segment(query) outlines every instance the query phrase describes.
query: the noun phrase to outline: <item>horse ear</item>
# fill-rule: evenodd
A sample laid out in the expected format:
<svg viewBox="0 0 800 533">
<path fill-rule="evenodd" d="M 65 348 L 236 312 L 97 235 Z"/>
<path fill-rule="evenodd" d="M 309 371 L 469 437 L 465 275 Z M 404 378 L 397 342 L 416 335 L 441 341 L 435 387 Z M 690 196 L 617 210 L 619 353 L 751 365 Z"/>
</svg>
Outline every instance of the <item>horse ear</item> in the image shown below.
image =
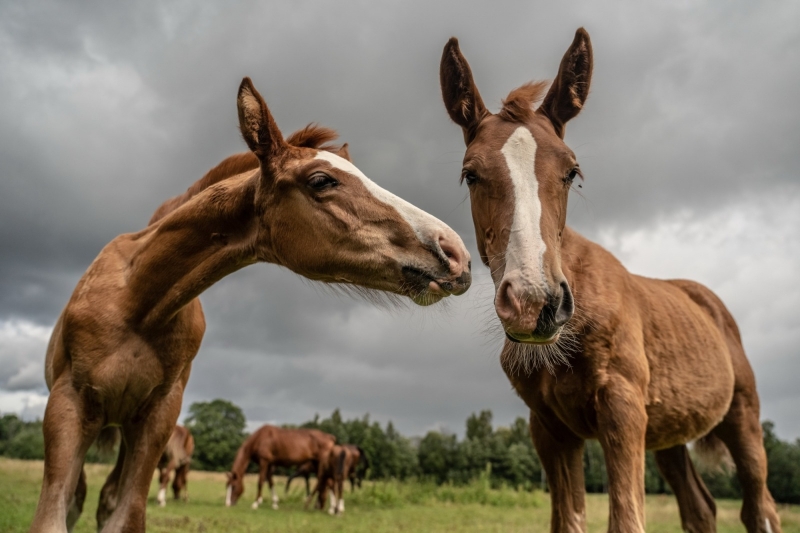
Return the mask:
<svg viewBox="0 0 800 533">
<path fill-rule="evenodd" d="M 348 145 L 348 143 L 344 143 L 339 149 L 334 152 L 337 155 L 347 160 L 348 161 L 352 162 L 349 152 Z"/>
<path fill-rule="evenodd" d="M 550 119 L 559 137 L 564 138 L 566 123 L 580 112 L 589 94 L 593 65 L 593 56 L 591 43 L 588 32 L 583 28 L 579 28 L 576 32 L 573 42 L 563 57 L 556 77 L 538 110 Z"/>
<path fill-rule="evenodd" d="M 262 161 L 266 161 L 278 155 L 287 148 L 282 135 L 264 100 L 255 88 L 249 77 L 245 77 L 241 82 L 238 93 L 237 102 L 240 129 L 244 139 L 251 151 Z"/>
<path fill-rule="evenodd" d="M 483 102 L 473 78 L 471 70 L 467 61 L 460 51 L 458 40 L 452 36 L 444 48 L 440 66 L 440 82 L 444 104 L 451 119 L 463 129 L 465 143 L 469 144 L 474 137 L 476 129 L 481 120 L 489 114 Z"/>
</svg>

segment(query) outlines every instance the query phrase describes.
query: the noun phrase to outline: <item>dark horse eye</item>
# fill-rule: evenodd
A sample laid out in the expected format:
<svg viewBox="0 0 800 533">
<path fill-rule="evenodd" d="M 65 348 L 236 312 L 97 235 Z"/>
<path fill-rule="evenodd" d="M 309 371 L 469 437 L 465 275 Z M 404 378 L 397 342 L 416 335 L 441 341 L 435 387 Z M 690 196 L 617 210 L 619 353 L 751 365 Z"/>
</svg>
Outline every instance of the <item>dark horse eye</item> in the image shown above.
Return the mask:
<svg viewBox="0 0 800 533">
<path fill-rule="evenodd" d="M 326 174 L 322 173 L 318 173 L 311 176 L 307 183 L 310 188 L 317 192 L 329 189 L 337 186 L 339 183 L 337 180 Z"/>
<path fill-rule="evenodd" d="M 575 177 L 580 175 L 580 171 L 578 167 L 577 166 L 572 169 L 569 172 L 564 178 L 564 182 L 567 184 L 571 184 L 575 178 Z"/>
<path fill-rule="evenodd" d="M 462 181 L 467 183 L 468 187 L 476 183 L 479 179 L 474 173 L 468 171 L 464 171 L 462 174 L 462 178 L 461 179 Z"/>
</svg>

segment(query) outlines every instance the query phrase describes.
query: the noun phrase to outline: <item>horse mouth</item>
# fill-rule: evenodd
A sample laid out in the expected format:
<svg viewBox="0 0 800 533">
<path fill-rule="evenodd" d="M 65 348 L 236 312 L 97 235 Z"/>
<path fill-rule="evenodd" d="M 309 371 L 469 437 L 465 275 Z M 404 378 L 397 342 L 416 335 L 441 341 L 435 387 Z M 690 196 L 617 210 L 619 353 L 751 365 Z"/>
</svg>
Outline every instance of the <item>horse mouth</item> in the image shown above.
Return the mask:
<svg viewBox="0 0 800 533">
<path fill-rule="evenodd" d="M 514 332 L 514 335 L 506 330 L 505 335 L 508 340 L 515 343 L 522 344 L 542 345 L 542 346 L 556 343 L 559 340 L 561 328 L 559 328 L 551 333 L 544 335 L 540 334 L 538 330 L 528 334 Z"/>
<path fill-rule="evenodd" d="M 469 272 L 464 272 L 456 278 L 438 278 L 434 274 L 420 268 L 411 266 L 403 266 L 402 271 L 404 282 L 402 293 L 410 298 L 419 305 L 431 305 L 450 295 L 459 295 L 464 293 L 468 288 L 471 282 L 471 276 Z"/>
</svg>

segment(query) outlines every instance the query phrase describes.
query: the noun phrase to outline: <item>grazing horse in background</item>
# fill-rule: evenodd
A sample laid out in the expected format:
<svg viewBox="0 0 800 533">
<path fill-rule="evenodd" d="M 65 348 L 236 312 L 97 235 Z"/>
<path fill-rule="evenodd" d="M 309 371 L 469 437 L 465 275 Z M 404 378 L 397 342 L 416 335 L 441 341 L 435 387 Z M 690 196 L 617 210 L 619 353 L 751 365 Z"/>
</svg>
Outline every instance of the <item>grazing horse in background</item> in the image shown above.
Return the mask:
<svg viewBox="0 0 800 533">
<path fill-rule="evenodd" d="M 158 503 L 162 507 L 166 505 L 166 492 L 170 477 L 170 473 L 174 471 L 175 475 L 172 486 L 175 500 L 179 499 L 182 491 L 184 501 L 188 501 L 188 495 L 187 478 L 194 449 L 194 439 L 189 429 L 180 425 L 176 425 L 158 464 L 158 469 L 160 473 L 160 487 L 157 498 Z"/>
<path fill-rule="evenodd" d="M 268 483 L 271 491 L 273 509 L 277 509 L 279 500 L 274 488 L 272 473 L 274 466 L 293 466 L 311 463 L 314 469 L 319 469 L 321 464 L 325 461 L 336 440 L 334 436 L 315 429 L 287 429 L 265 424 L 246 439 L 237 452 L 231 471 L 227 473 L 226 498 L 226 506 L 235 505 L 244 491 L 244 475 L 249 464 L 254 461 L 259 467 L 259 473 L 256 498 L 252 505 L 255 510 L 263 502 L 262 489 L 265 479 Z"/>
<path fill-rule="evenodd" d="M 686 443 L 700 438 L 699 445 L 731 452 L 743 492 L 742 519 L 748 532 L 779 533 L 782 527 L 766 482 L 767 466 L 759 417 L 759 404 L 754 375 L 745 355 L 737 325 L 719 298 L 704 286 L 688 280 L 657 280 L 630 274 L 609 252 L 565 226 L 568 194 L 574 179 L 581 175 L 575 154 L 564 143 L 565 124 L 580 112 L 589 93 L 593 61 L 589 34 L 581 28 L 564 56 L 557 75 L 538 108 L 532 107 L 546 89 L 544 83 L 530 83 L 510 92 L 498 114 L 487 111 L 455 37 L 444 47 L 440 75 L 443 99 L 451 119 L 462 127 L 466 147 L 461 178 L 468 186 L 479 254 L 490 270 L 495 286 L 495 309 L 506 337 L 500 363 L 516 391 L 530 409 L 531 436 L 546 473 L 552 500 L 552 532 L 586 531 L 582 456 L 585 439 L 598 439 L 603 449 L 608 475 L 610 516 L 609 532 L 643 532 L 645 528 L 644 489 L 645 449 L 654 450 L 658 467 L 677 497 L 684 531 L 715 532 L 715 503 L 691 462 Z"/>
<path fill-rule="evenodd" d="M 347 476 L 351 484 L 351 492 L 354 492 L 356 485 L 361 489 L 362 482 L 365 477 L 367 472 L 370 467 L 370 462 L 364 450 L 358 446 L 350 444 L 346 444 L 342 446 L 353 456 L 353 467 Z"/>
<path fill-rule="evenodd" d="M 363 479 L 366 477 L 366 473 L 370 466 L 369 461 L 363 449 L 358 446 L 350 444 L 346 444 L 342 446 L 347 448 L 354 457 L 355 467 L 349 473 L 349 478 L 351 485 L 351 492 L 354 492 L 356 486 L 361 487 Z M 312 462 L 307 462 L 296 469 L 287 479 L 285 491 L 288 493 L 291 481 L 299 477 L 305 478 L 306 492 L 307 497 L 311 495 L 309 480 L 310 476 L 318 471 Z"/>
<path fill-rule="evenodd" d="M 407 296 L 419 304 L 431 304 L 451 294 L 462 294 L 470 284 L 469 255 L 460 238 L 446 224 L 379 187 L 348 160 L 346 152 L 318 146 L 291 145 L 284 139 L 263 99 L 247 77 L 240 85 L 237 102 L 241 133 L 260 166 L 209 186 L 140 232 L 118 236 L 105 247 L 83 275 L 54 328 L 47 351 L 45 375 L 50 392 L 43 423 L 45 454 L 43 484 L 31 532 L 64 532 L 72 529 L 82 510 L 86 489 L 83 465 L 86 452 L 105 427 L 120 427 L 123 443 L 118 461 L 101 492 L 99 530 L 108 531 L 144 532 L 147 496 L 152 474 L 178 419 L 184 390 L 206 326 L 197 296 L 226 275 L 259 261 L 281 265 L 310 279 Z"/>
<path fill-rule="evenodd" d="M 315 507 L 322 510 L 324 506 L 326 493 L 330 490 L 330 505 L 328 511 L 330 515 L 343 513 L 345 509 L 344 500 L 344 480 L 350 478 L 352 483 L 361 458 L 365 456 L 360 448 L 352 445 L 334 445 L 319 467 L 317 483 L 312 493 L 306 498 L 306 507 L 315 493 L 318 497 Z M 355 490 L 351 484 L 351 491 Z"/>
</svg>

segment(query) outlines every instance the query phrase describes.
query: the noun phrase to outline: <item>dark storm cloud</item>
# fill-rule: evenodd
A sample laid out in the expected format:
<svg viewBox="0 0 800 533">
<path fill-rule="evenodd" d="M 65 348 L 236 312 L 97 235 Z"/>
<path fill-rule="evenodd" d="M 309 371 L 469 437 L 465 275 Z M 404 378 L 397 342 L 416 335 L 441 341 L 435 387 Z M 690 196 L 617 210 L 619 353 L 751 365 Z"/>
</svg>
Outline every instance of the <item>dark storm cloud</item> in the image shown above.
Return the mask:
<svg viewBox="0 0 800 533">
<path fill-rule="evenodd" d="M 794 3 L 655 6 L 636 3 L 543 5 L 533 2 L 473 3 L 458 2 L 336 3 L 234 3 L 201 7 L 184 2 L 0 4 L 0 273 L 0 321 L 51 326 L 85 268 L 102 247 L 118 233 L 138 230 L 163 199 L 179 193 L 225 156 L 244 149 L 237 130 L 235 91 L 243 75 L 251 76 L 285 133 L 313 121 L 339 129 L 357 165 L 376 182 L 447 222 L 461 234 L 477 259 L 466 191 L 457 185 L 463 148 L 460 132 L 448 119 L 440 100 L 437 62 L 449 36 L 458 36 L 485 100 L 493 110 L 510 89 L 526 81 L 552 77 L 576 27 L 589 29 L 595 49 L 595 77 L 586 110 L 568 127 L 567 140 L 577 154 L 587 181 L 570 203 L 570 223 L 594 238 L 617 235 L 607 243 L 622 254 L 627 231 L 658 235 L 672 223 L 696 229 L 698 221 L 750 205 L 757 213 L 771 210 L 770 198 L 800 198 L 798 173 L 800 65 L 800 38 L 795 24 L 800 10 Z M 491 317 L 491 285 L 485 271 L 478 272 L 479 285 L 444 310 L 411 309 L 389 312 L 325 292 L 274 266 L 258 265 L 232 275 L 202 296 L 210 326 L 187 392 L 186 402 L 222 396 L 244 405 L 249 419 L 295 422 L 340 405 L 351 416 L 368 411 L 382 420 L 394 419 L 403 431 L 418 432 L 441 424 L 458 431 L 469 412 L 489 407 L 503 423 L 526 412 L 504 379 L 495 358 L 499 341 L 481 332 Z M 765 416 L 777 417 L 779 431 L 800 435 L 785 406 L 798 399 L 789 392 L 786 369 L 796 367 L 790 342 L 800 302 L 790 300 L 772 329 L 751 317 L 770 313 L 770 302 L 740 303 L 739 294 L 752 294 L 750 270 L 730 268 L 704 280 L 723 293 L 755 342 L 748 347 L 766 397 Z M 685 251 L 677 240 L 670 245 L 676 269 L 660 271 L 631 252 L 626 259 L 667 276 L 716 268 L 714 253 Z M 30 358 L 0 353 L 9 368 L 0 377 L 0 391 L 39 390 Z M 766 247 L 764 259 L 797 265 L 798 258 Z M 790 216 L 759 226 L 779 240 Z M 11 328 L 0 342 L 21 335 L 39 339 L 42 335 Z"/>
</svg>

